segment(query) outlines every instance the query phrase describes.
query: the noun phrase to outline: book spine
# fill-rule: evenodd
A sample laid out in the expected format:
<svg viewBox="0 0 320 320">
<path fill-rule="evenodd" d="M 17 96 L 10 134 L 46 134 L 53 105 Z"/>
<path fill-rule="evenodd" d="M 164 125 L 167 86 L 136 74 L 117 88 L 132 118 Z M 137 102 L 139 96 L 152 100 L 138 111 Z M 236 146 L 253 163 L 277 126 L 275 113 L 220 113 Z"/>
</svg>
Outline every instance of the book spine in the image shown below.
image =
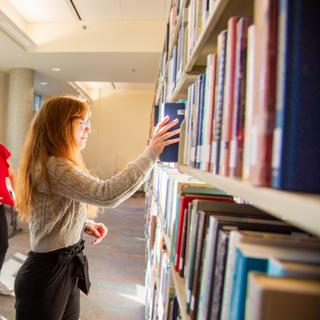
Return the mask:
<svg viewBox="0 0 320 320">
<path fill-rule="evenodd" d="M 240 177 L 242 176 L 243 156 L 244 128 L 245 102 L 246 74 L 247 52 L 247 34 L 248 28 L 251 22 L 251 18 L 240 18 L 237 24 L 237 43 L 236 48 L 235 71 L 234 98 L 234 105 L 232 119 L 232 128 L 230 150 L 229 168 L 230 176 Z"/>
<path fill-rule="evenodd" d="M 235 71 L 236 44 L 237 38 L 237 25 L 238 17 L 231 17 L 228 21 L 228 34 L 226 52 L 225 82 L 224 87 L 224 99 L 222 119 L 222 123 L 221 142 L 220 147 L 219 170 L 219 174 L 226 176 L 230 175 L 229 174 L 229 168 L 230 148 L 232 125 L 232 119 L 234 104 L 234 93 Z"/>
<path fill-rule="evenodd" d="M 277 76 L 276 99 L 276 104 L 275 127 L 273 135 L 272 171 L 272 187 L 279 188 L 281 184 L 281 172 L 280 174 L 282 160 L 286 155 L 284 154 L 283 141 L 284 137 L 283 132 L 286 110 L 285 106 L 286 84 L 289 70 L 287 70 L 287 50 L 289 50 L 288 45 L 288 13 L 288 0 L 279 0 L 279 12 L 278 35 L 277 62 Z"/>
<path fill-rule="evenodd" d="M 206 161 L 207 165 L 205 166 L 205 170 L 209 172 L 213 171 L 212 170 L 212 161 L 211 163 L 212 155 L 212 147 L 214 126 L 214 118 L 215 96 L 216 80 L 217 64 L 217 58 L 216 54 L 212 54 L 211 70 L 211 77 L 209 90 L 210 94 L 209 99 L 209 114 L 208 135 L 207 133 L 208 140 L 207 145 L 208 143 L 208 153 Z"/>
<path fill-rule="evenodd" d="M 320 50 L 319 38 L 316 32 L 319 20 L 317 13 L 320 9 L 320 3 L 295 0 L 289 2 L 285 16 L 288 24 L 283 26 L 286 33 L 286 43 L 284 47 L 283 58 L 286 74 L 281 78 L 278 86 L 279 90 L 283 90 L 280 94 L 279 103 L 283 103 L 283 107 L 279 106 L 279 113 L 277 113 L 277 129 L 274 136 L 280 141 L 277 148 L 274 148 L 274 167 L 280 170 L 275 172 L 274 187 L 287 190 L 309 192 L 320 192 L 320 150 L 319 143 L 320 139 L 319 122 L 320 112 L 319 108 L 320 98 L 320 84 L 317 77 L 320 72 L 319 56 Z M 281 94 L 284 96 L 281 102 Z"/>
<path fill-rule="evenodd" d="M 275 102 L 276 66 L 277 32 L 278 9 L 276 0 L 255 0 L 254 22 L 256 27 L 255 38 L 255 81 L 257 84 L 254 91 L 254 99 L 253 122 L 252 135 L 254 140 L 252 144 L 253 148 L 252 151 L 253 155 L 250 170 L 250 180 L 254 185 L 265 186 L 270 186 L 271 182 L 271 169 L 272 145 L 274 124 Z"/>
<path fill-rule="evenodd" d="M 253 99 L 255 83 L 254 80 L 254 56 L 255 58 L 254 49 L 254 38 L 255 26 L 251 25 L 248 29 L 247 57 L 246 83 L 245 102 L 245 110 L 244 137 L 243 160 L 242 176 L 243 180 L 249 180 L 250 174 L 250 166 L 251 150 L 252 132 L 251 134 L 253 111 Z"/>
<path fill-rule="evenodd" d="M 201 129 L 202 133 L 203 140 L 202 145 L 201 159 L 200 168 L 202 170 L 207 171 L 208 164 L 209 158 L 208 160 L 209 148 L 209 128 L 208 130 L 210 120 L 209 115 L 210 109 L 209 111 L 210 105 L 210 92 L 211 84 L 212 76 L 211 78 L 212 66 L 211 67 L 212 60 L 212 56 L 211 54 L 207 56 L 207 63 L 205 81 L 204 99 L 203 122 Z"/>
<path fill-rule="evenodd" d="M 213 131 L 212 154 L 212 171 L 215 175 L 219 173 L 219 169 L 220 147 L 221 141 L 222 119 L 223 112 L 224 92 L 225 68 L 226 51 L 227 31 L 226 29 L 220 33 L 218 37 L 217 52 L 217 60 L 218 64 L 217 69 L 217 82 L 215 98 L 214 119 Z"/>
<path fill-rule="evenodd" d="M 229 232 L 220 230 L 219 232 L 217 250 L 216 267 L 214 271 L 214 279 L 213 286 L 214 288 L 212 297 L 211 310 L 211 319 L 220 319 L 222 302 L 222 297 L 223 287 L 225 272 L 225 268 L 227 253 L 227 248 L 229 236 Z"/>
<path fill-rule="evenodd" d="M 200 80 L 198 88 L 199 92 L 198 101 L 199 108 L 198 106 L 199 113 L 197 127 L 197 145 L 196 164 L 196 168 L 200 169 L 202 156 L 203 146 L 203 137 L 202 132 L 203 134 L 202 128 L 203 124 L 204 108 L 204 103 L 205 83 L 205 74 L 204 74 L 200 76 Z"/>
</svg>

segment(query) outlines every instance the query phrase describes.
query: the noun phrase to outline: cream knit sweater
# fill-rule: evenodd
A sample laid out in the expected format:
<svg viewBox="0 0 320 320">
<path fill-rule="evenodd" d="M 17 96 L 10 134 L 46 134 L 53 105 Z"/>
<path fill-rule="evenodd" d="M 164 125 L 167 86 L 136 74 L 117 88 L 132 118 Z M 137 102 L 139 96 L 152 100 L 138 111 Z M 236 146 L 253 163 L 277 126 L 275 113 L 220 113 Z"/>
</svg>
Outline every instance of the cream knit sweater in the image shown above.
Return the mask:
<svg viewBox="0 0 320 320">
<path fill-rule="evenodd" d="M 47 252 L 75 244 L 81 238 L 86 218 L 86 204 L 90 204 L 103 207 L 113 207 L 127 199 L 140 187 L 158 159 L 158 155 L 154 153 L 148 146 L 145 151 L 133 162 L 129 163 L 126 169 L 110 179 L 105 181 L 95 177 L 81 170 L 69 161 L 64 160 L 59 158 L 51 157 L 48 162 L 48 170 L 51 187 L 53 194 L 49 195 L 48 188 L 45 182 L 41 178 L 36 178 L 36 194 L 32 206 L 30 224 L 29 222 L 31 250 L 38 252 Z"/>
</svg>

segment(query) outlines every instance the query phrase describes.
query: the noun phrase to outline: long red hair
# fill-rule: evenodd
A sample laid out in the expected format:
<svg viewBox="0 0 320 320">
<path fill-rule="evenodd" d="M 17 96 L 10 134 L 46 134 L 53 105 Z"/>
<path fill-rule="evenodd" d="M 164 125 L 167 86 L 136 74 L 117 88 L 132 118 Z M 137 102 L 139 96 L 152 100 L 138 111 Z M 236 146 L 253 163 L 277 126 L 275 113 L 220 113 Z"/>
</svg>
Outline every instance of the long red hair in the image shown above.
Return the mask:
<svg viewBox="0 0 320 320">
<path fill-rule="evenodd" d="M 18 170 L 16 189 L 16 205 L 20 216 L 27 221 L 30 217 L 30 211 L 31 205 L 35 192 L 35 187 L 34 180 L 36 167 L 40 166 L 40 176 L 47 184 L 50 191 L 50 181 L 47 168 L 47 162 L 51 156 L 57 157 L 69 160 L 82 169 L 86 170 L 79 149 L 77 148 L 72 129 L 72 120 L 89 114 L 89 107 L 85 100 L 70 96 L 59 96 L 50 99 L 42 106 L 33 119 L 27 134 L 25 143 L 23 147 L 21 158 Z"/>
</svg>

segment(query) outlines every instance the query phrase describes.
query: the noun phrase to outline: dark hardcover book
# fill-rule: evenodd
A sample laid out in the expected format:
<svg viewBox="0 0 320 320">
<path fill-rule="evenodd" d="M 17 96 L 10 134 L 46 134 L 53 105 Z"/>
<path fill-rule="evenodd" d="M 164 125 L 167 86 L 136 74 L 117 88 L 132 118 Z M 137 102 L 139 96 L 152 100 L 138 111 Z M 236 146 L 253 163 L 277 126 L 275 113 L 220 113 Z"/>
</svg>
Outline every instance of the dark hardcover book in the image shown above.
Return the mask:
<svg viewBox="0 0 320 320">
<path fill-rule="evenodd" d="M 320 68 L 319 58 L 320 50 L 320 41 L 318 32 L 320 5 L 319 1 L 287 0 L 279 0 L 279 33 L 278 56 L 276 114 L 276 125 L 274 133 L 274 141 L 272 171 L 272 187 L 279 189 L 308 192 L 320 192 L 320 132 L 319 128 L 320 110 L 320 84 L 319 80 Z"/>
<path fill-rule="evenodd" d="M 170 129 L 170 131 L 172 131 L 179 128 L 181 124 L 181 123 L 184 119 L 185 111 L 185 104 L 183 103 L 163 103 L 161 106 L 160 113 L 160 117 L 162 120 L 165 116 L 169 116 L 171 120 L 176 119 L 176 117 L 179 121 L 177 125 Z M 160 157 L 160 161 L 165 162 L 177 162 L 178 160 L 178 155 L 179 143 L 175 143 L 166 147 Z"/>
<path fill-rule="evenodd" d="M 225 273 L 225 268 L 227 256 L 227 249 L 229 237 L 229 231 L 225 230 L 219 231 L 217 246 L 216 266 L 214 272 L 214 289 L 212 297 L 212 309 L 211 314 L 213 319 L 220 319 L 222 299 L 222 295 Z"/>
<path fill-rule="evenodd" d="M 153 111 L 153 123 L 154 127 L 158 124 L 159 120 L 159 106 L 157 105 L 155 105 Z"/>
</svg>

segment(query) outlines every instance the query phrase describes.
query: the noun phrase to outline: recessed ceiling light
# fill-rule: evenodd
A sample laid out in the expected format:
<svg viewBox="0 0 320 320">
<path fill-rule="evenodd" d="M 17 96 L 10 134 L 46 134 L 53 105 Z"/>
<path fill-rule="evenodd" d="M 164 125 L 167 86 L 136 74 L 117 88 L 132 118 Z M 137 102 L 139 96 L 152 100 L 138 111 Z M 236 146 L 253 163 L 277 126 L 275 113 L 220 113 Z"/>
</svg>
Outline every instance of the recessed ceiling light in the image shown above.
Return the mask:
<svg viewBox="0 0 320 320">
<path fill-rule="evenodd" d="M 46 82 L 40 82 L 40 85 L 43 86 L 47 86 L 49 84 Z"/>
<path fill-rule="evenodd" d="M 62 70 L 58 67 L 54 67 L 53 66 L 52 71 L 58 72 Z"/>
</svg>

